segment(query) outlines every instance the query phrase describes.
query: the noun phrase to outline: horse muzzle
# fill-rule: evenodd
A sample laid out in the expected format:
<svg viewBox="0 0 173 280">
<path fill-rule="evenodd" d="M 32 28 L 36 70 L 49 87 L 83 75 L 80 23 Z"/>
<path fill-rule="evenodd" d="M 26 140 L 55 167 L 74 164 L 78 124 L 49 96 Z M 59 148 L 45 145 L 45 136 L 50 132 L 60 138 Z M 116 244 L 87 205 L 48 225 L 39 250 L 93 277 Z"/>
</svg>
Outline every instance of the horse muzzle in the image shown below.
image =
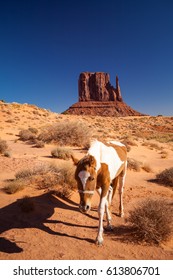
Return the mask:
<svg viewBox="0 0 173 280">
<path fill-rule="evenodd" d="M 80 201 L 79 210 L 83 213 L 88 213 L 90 211 L 91 207 L 91 199 L 94 193 L 94 190 L 78 190 L 79 193 L 81 198 Z"/>
<path fill-rule="evenodd" d="M 81 205 L 80 203 L 79 208 L 80 212 L 83 213 L 88 213 L 89 212 L 91 207 L 89 206 L 91 205 L 86 204 L 88 205 Z"/>
</svg>

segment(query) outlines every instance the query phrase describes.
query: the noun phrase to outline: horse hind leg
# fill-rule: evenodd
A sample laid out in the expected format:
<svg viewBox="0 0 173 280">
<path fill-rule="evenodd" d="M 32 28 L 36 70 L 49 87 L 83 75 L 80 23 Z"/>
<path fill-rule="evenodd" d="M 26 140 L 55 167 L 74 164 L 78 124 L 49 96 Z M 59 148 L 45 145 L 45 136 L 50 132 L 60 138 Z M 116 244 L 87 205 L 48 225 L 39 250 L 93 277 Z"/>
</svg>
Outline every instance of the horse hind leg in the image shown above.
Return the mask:
<svg viewBox="0 0 173 280">
<path fill-rule="evenodd" d="M 119 176 L 119 216 L 122 217 L 124 216 L 124 212 L 123 201 L 123 195 L 125 180 L 126 173 L 126 169 L 124 169 Z"/>
</svg>

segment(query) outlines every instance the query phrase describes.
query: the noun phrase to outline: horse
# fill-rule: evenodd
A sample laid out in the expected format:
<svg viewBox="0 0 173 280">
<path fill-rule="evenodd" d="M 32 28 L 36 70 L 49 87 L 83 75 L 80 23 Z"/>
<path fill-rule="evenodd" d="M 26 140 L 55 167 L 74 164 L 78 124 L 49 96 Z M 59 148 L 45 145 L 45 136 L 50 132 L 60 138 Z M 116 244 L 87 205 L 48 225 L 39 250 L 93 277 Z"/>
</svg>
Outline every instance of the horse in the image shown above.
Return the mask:
<svg viewBox="0 0 173 280">
<path fill-rule="evenodd" d="M 100 200 L 98 209 L 99 221 L 98 231 L 96 241 L 98 245 L 103 245 L 103 221 L 104 213 L 106 210 L 107 225 L 107 229 L 110 230 L 112 229 L 111 220 L 111 204 L 118 184 L 119 182 L 119 214 L 121 217 L 124 215 L 123 204 L 123 190 L 125 181 L 127 166 L 127 153 L 126 146 L 119 142 L 115 141 L 111 141 L 104 143 L 97 140 L 94 140 L 91 144 L 89 149 L 87 153 L 83 158 L 79 160 L 72 156 L 72 160 L 76 166 L 75 174 L 75 178 L 77 182 L 78 191 L 80 196 L 80 201 L 79 208 L 82 213 L 88 213 L 91 208 L 91 202 L 93 195 L 96 190 L 100 196 Z"/>
</svg>

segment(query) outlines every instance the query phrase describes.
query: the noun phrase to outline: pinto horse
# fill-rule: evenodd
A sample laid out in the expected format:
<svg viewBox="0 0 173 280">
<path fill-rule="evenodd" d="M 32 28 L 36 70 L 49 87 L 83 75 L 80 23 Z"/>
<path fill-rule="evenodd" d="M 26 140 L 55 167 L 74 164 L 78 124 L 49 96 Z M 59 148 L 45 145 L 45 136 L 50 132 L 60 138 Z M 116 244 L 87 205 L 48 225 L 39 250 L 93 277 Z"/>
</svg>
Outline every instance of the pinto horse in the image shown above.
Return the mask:
<svg viewBox="0 0 173 280">
<path fill-rule="evenodd" d="M 119 207 L 119 212 L 120 216 L 123 216 L 123 189 L 125 180 L 127 165 L 127 151 L 125 145 L 119 142 L 115 141 L 110 141 L 105 144 L 99 141 L 94 140 L 91 145 L 86 155 L 80 161 L 72 157 L 74 164 L 76 165 L 75 178 L 77 182 L 78 190 L 80 197 L 80 203 L 79 208 L 82 213 L 88 213 L 91 207 L 91 200 L 96 189 L 100 196 L 100 201 L 98 210 L 99 218 L 99 224 L 97 237 L 95 242 L 100 246 L 103 242 L 103 219 L 104 213 L 106 210 L 107 224 L 108 229 L 112 229 L 111 222 L 111 210 L 110 210 L 112 199 L 115 193 L 119 181 L 119 196 L 120 200 Z"/>
</svg>

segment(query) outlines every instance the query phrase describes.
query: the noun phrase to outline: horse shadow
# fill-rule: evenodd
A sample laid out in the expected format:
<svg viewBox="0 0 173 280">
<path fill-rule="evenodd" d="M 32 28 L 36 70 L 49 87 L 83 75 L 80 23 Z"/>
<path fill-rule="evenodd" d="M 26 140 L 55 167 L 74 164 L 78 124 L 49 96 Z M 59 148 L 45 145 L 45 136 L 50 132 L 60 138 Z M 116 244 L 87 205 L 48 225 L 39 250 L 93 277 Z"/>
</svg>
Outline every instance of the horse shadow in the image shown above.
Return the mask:
<svg viewBox="0 0 173 280">
<path fill-rule="evenodd" d="M 23 199 L 19 199 L 12 203 L 0 209 L 0 234 L 9 230 L 13 229 L 36 228 L 44 231 L 49 234 L 60 236 L 64 236 L 80 240 L 84 240 L 91 243 L 95 242 L 91 239 L 83 238 L 71 235 L 57 231 L 52 230 L 50 227 L 45 225 L 53 223 L 57 224 L 61 223 L 67 226 L 75 227 L 98 228 L 95 226 L 81 225 L 63 221 L 50 219 L 54 213 L 56 208 L 68 210 L 75 212 L 79 212 L 77 204 L 69 199 L 63 199 L 59 197 L 54 195 L 51 191 L 38 196 L 32 197 L 28 197 Z M 4 237 L 0 237 L 0 251 L 8 253 L 19 253 L 24 250 L 16 244 L 15 241 L 11 241 Z M 22 243 L 22 241 L 16 243 Z"/>
</svg>

